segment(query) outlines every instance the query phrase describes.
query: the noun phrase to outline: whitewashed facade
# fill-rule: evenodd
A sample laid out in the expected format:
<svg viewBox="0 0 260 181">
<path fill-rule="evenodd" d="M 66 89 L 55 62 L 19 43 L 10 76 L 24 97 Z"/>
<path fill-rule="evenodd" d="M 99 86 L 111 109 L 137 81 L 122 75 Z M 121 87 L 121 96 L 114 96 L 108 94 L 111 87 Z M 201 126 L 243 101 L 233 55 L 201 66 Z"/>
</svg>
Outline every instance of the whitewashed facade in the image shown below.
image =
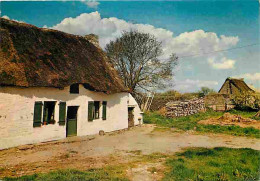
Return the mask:
<svg viewBox="0 0 260 181">
<path fill-rule="evenodd" d="M 128 107 L 133 107 L 134 121 L 134 125 L 142 124 L 142 113 L 133 97 L 128 93 L 125 92 L 112 94 L 107 94 L 99 92 L 95 92 L 84 88 L 80 83 L 79 86 L 79 94 L 70 94 L 70 87 L 66 87 L 62 89 L 42 87 L 37 88 L 35 87 L 26 88 L 14 87 L 0 87 L 0 149 L 4 149 L 21 145 L 61 139 L 66 138 L 67 134 L 66 124 L 61 126 L 59 123 L 59 102 L 66 102 L 66 110 L 70 106 L 78 106 L 77 117 L 77 136 L 91 135 L 99 133 L 100 130 L 107 132 L 128 128 L 129 125 L 128 120 Z M 37 127 L 33 127 L 35 103 L 40 101 L 44 103 L 44 101 L 55 101 L 54 116 L 55 123 L 44 125 Z M 88 101 L 100 101 L 101 103 L 106 100 L 106 120 L 103 120 L 101 115 L 98 119 L 91 121 L 88 120 Z M 101 105 L 100 108 L 99 113 L 102 114 L 103 107 Z"/>
</svg>

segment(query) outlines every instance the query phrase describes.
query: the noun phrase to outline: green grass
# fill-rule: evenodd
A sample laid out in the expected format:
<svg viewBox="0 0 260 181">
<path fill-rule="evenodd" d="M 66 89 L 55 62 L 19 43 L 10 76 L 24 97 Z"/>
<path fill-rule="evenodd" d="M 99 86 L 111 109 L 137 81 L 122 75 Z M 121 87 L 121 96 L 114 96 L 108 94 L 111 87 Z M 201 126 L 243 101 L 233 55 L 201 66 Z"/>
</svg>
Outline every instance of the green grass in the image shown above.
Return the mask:
<svg viewBox="0 0 260 181">
<path fill-rule="evenodd" d="M 118 166 L 119 167 L 109 167 L 98 169 L 90 169 L 86 171 L 72 170 L 60 170 L 52 172 L 41 174 L 37 174 L 15 178 L 4 178 L 4 181 L 129 181 L 126 177 L 122 167 Z"/>
<path fill-rule="evenodd" d="M 241 115 L 242 117 L 249 118 L 257 120 L 260 120 L 260 117 L 255 117 L 253 116 L 257 113 L 253 111 L 244 111 L 232 109 L 233 110 L 228 111 L 229 113 L 237 115 Z"/>
<path fill-rule="evenodd" d="M 218 148 L 209 149 L 203 148 L 189 149 L 184 152 L 177 154 L 175 158 L 170 158 L 166 160 L 166 165 L 171 168 L 169 172 L 165 174 L 165 176 L 163 180 L 168 181 L 174 180 L 175 181 L 214 181 L 250 181 L 259 180 L 259 172 L 260 158 L 259 151 L 254 150 L 245 148 L 241 149 L 236 149 L 217 147 Z"/>
<path fill-rule="evenodd" d="M 201 148 L 191 148 L 173 155 L 168 155 L 159 153 L 155 153 L 148 155 L 142 155 L 137 150 L 137 160 L 133 163 L 127 163 L 115 166 L 110 166 L 98 169 L 90 169 L 85 171 L 73 170 L 60 170 L 52 172 L 25 176 L 14 178 L 4 178 L 5 181 L 127 181 L 129 180 L 126 175 L 126 169 L 140 163 L 156 163 L 162 161 L 162 157 L 165 162 L 163 181 L 255 181 L 259 180 L 260 151 L 258 151 L 246 148 L 237 149 L 218 147 L 213 149 Z M 152 174 L 158 171 L 156 167 L 152 167 L 148 169 Z"/>
<path fill-rule="evenodd" d="M 181 130 L 187 131 L 188 130 L 193 130 L 196 126 L 196 131 L 203 132 L 222 133 L 234 135 L 239 136 L 246 136 L 260 138 L 260 130 L 256 129 L 252 127 L 244 128 L 242 128 L 238 126 L 230 126 L 210 125 L 206 125 L 198 124 L 199 121 L 211 118 L 223 116 L 223 112 L 217 112 L 210 110 L 206 111 L 208 112 L 203 113 L 199 113 L 192 115 L 184 117 L 174 118 L 168 118 L 161 115 L 157 112 L 149 112 L 144 114 L 144 123 L 149 124 L 156 124 L 157 126 L 166 127 L 173 128 L 171 127 L 177 128 Z M 244 113 L 241 115 L 245 115 L 247 114 L 248 117 L 252 116 L 254 112 L 253 113 Z M 232 114 L 239 113 L 237 112 L 229 112 Z M 241 114 L 242 111 L 238 112 Z"/>
</svg>

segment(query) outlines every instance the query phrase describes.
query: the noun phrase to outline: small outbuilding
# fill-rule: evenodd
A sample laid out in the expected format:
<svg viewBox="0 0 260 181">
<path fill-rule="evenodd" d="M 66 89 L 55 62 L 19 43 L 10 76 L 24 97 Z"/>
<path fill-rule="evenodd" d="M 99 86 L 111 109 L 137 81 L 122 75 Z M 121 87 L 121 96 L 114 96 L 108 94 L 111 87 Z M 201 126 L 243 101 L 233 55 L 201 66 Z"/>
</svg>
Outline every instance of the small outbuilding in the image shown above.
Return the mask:
<svg viewBox="0 0 260 181">
<path fill-rule="evenodd" d="M 245 83 L 243 78 L 239 79 L 235 78 L 232 78 L 228 77 L 220 89 L 217 94 L 210 94 L 206 96 L 205 96 L 204 100 L 205 100 L 206 107 L 209 107 L 216 111 L 226 111 L 234 108 L 236 106 L 235 105 L 232 99 L 232 96 L 242 94 L 240 93 L 249 92 L 254 92 L 254 90 L 253 90 Z"/>
<path fill-rule="evenodd" d="M 254 90 L 253 90 L 245 83 L 243 78 L 239 79 L 233 78 L 230 78 L 230 77 L 226 79 L 224 83 L 220 89 L 218 93 L 223 94 L 230 94 L 228 95 L 236 94 L 240 94 L 242 92 L 254 92 Z"/>
<path fill-rule="evenodd" d="M 35 27 L 36 26 L 0 18 L 0 39 L 1 43 L 0 54 L 0 149 L 3 149 L 20 145 L 61 139 L 70 136 L 79 136 L 97 134 L 101 130 L 107 132 L 123 129 L 142 123 L 142 113 L 134 99 L 124 85 L 117 72 L 109 62 L 104 52 L 96 45 L 92 43 L 88 37 L 77 36 L 54 30 Z"/>
</svg>

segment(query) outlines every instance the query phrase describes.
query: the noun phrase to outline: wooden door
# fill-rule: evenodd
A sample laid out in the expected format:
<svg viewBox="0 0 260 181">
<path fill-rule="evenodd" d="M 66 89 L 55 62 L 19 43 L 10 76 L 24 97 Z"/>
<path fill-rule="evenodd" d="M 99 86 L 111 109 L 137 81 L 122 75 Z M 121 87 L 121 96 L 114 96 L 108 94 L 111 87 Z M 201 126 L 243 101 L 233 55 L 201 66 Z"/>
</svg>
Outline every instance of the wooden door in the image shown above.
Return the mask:
<svg viewBox="0 0 260 181">
<path fill-rule="evenodd" d="M 67 115 L 67 124 L 66 135 L 67 137 L 72 136 L 76 136 L 77 134 L 77 118 L 78 106 L 68 106 Z"/>
<path fill-rule="evenodd" d="M 129 128 L 134 126 L 134 112 L 133 114 L 134 110 L 134 107 L 129 107 L 128 110 L 128 126 Z"/>
</svg>

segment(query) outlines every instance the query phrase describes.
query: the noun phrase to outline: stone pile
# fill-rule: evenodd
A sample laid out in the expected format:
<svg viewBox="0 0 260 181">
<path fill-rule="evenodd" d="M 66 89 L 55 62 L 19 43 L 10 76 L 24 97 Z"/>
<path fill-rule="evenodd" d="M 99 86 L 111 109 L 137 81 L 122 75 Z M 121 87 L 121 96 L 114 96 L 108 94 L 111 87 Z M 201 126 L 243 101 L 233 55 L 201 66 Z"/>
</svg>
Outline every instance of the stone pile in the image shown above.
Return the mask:
<svg viewBox="0 0 260 181">
<path fill-rule="evenodd" d="M 168 102 L 166 105 L 166 116 L 169 117 L 178 117 L 191 115 L 200 112 L 205 111 L 205 106 L 204 99 L 191 99 L 193 100 L 184 101 L 180 101 Z"/>
</svg>

